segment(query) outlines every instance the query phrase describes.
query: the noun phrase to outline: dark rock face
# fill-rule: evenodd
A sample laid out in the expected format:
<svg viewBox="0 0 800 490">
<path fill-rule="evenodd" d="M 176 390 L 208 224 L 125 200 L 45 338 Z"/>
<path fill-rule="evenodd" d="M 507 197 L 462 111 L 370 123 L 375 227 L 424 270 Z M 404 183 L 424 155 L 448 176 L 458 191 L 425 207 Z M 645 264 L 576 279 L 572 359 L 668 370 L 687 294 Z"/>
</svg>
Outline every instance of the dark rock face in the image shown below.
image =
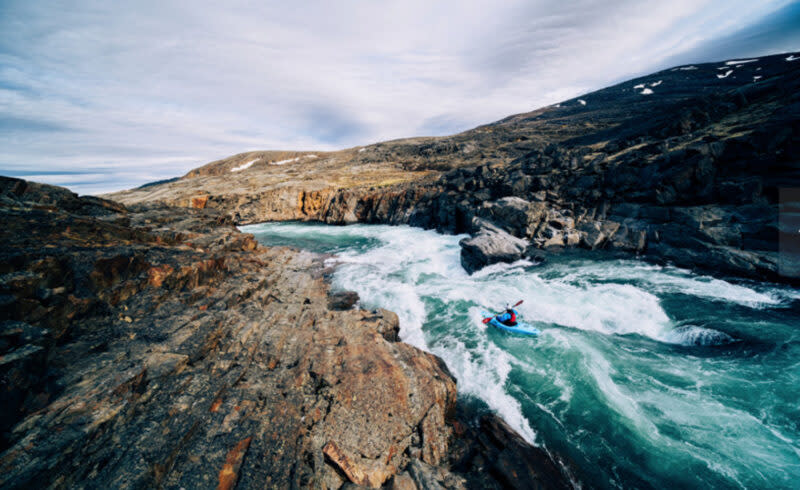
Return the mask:
<svg viewBox="0 0 800 490">
<path fill-rule="evenodd" d="M 535 488 L 540 489 L 563 489 L 579 487 L 575 468 L 567 461 L 555 459 L 543 449 L 529 445 L 500 418 L 492 414 L 488 414 L 481 417 L 474 426 L 462 427 L 461 435 L 455 439 L 452 455 L 451 469 L 464 476 L 475 488 L 500 489 L 510 488 L 519 489 Z"/>
<path fill-rule="evenodd" d="M 264 248 L 232 226 L 229 218 L 214 211 L 148 206 L 125 207 L 109 201 L 80 198 L 65 189 L 2 178 L 0 185 L 3 248 L 0 252 L 0 377 L 3 393 L 0 409 L 0 484 L 3 488 L 84 487 L 141 488 L 341 487 L 421 484 L 425 472 L 442 476 L 445 488 L 458 488 L 466 480 L 448 470 L 456 394 L 455 383 L 440 359 L 398 341 L 399 318 L 389 310 L 366 311 L 352 308 L 353 295 L 329 295 L 321 256 Z"/>
<path fill-rule="evenodd" d="M 328 308 L 332 310 L 345 310 L 352 309 L 359 300 L 359 296 L 356 292 L 350 291 L 343 291 L 341 292 L 332 293 L 328 295 Z"/>
</svg>

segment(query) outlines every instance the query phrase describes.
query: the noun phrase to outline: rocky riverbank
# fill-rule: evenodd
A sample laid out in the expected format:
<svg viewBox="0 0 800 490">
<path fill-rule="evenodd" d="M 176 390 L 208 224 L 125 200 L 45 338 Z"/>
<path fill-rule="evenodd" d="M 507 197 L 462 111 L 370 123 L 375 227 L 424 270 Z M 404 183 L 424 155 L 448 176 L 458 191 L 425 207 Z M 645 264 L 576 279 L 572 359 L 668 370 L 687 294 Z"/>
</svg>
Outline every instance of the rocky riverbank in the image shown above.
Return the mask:
<svg viewBox="0 0 800 490">
<path fill-rule="evenodd" d="M 397 340 L 398 316 L 385 310 L 369 311 L 350 308 L 355 297 L 329 294 L 323 257 L 281 248 L 265 248 L 235 229 L 229 216 L 216 210 L 189 210 L 159 205 L 126 206 L 102 199 L 77 196 L 65 189 L 4 178 L 0 179 L 0 213 L 3 217 L 0 290 L 0 379 L 4 393 L 0 418 L 0 485 L 4 488 L 56 487 L 173 488 L 339 488 L 356 485 L 397 488 L 565 488 L 571 485 L 559 465 L 545 452 L 527 444 L 501 421 L 490 415 L 476 422 L 458 417 L 455 382 L 440 359 Z"/>
<path fill-rule="evenodd" d="M 775 55 L 739 64 L 737 60 L 673 68 L 623 83 L 552 106 L 515 116 L 450 137 L 398 140 L 326 154 L 255 152 L 239 155 L 203 166 L 177 181 L 117 193 L 109 196 L 124 203 L 160 202 L 175 206 L 220 209 L 238 224 L 277 220 L 311 220 L 332 223 L 404 223 L 474 236 L 464 244 L 464 266 L 472 271 L 492 262 L 510 260 L 562 248 L 608 249 L 718 274 L 794 282 L 800 278 L 800 250 L 780 247 L 790 243 L 795 230 L 781 228 L 779 216 L 788 202 L 781 202 L 781 190 L 800 186 L 800 62 L 790 55 Z M 731 73 L 720 78 L 720 67 Z"/>
</svg>

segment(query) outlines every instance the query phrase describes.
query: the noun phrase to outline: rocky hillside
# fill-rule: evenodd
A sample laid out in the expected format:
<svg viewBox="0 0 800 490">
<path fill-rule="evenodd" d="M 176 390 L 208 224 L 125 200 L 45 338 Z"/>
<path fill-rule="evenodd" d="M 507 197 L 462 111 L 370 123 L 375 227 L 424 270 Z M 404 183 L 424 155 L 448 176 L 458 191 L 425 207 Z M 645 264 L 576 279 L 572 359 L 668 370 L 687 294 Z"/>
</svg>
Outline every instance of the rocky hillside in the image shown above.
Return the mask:
<svg viewBox="0 0 800 490">
<path fill-rule="evenodd" d="M 228 217 L 214 210 L 184 210 L 157 205 L 127 207 L 104 199 L 77 196 L 65 189 L 0 177 L 0 213 L 3 222 L 0 258 L 0 368 L 0 488 L 340 488 L 347 485 L 400 488 L 532 487 L 565 488 L 568 482 L 549 455 L 527 444 L 500 420 L 488 415 L 479 421 L 458 419 L 455 382 L 440 359 L 397 340 L 398 318 L 390 311 L 353 309 L 354 294 L 329 294 L 323 257 L 279 248 L 262 248 L 248 235 L 238 232 Z"/>
<path fill-rule="evenodd" d="M 211 163 L 173 182 L 116 193 L 109 197 L 124 203 L 160 202 L 175 206 L 220 209 L 239 224 L 270 220 L 316 220 L 339 224 L 356 222 L 405 223 L 474 235 L 465 247 L 464 266 L 470 271 L 497 260 L 508 260 L 560 248 L 612 249 L 713 272 L 792 282 L 800 276 L 793 250 L 778 250 L 792 231 L 779 229 L 780 189 L 800 186 L 800 56 L 785 54 L 759 58 L 675 67 L 449 137 L 399 140 L 324 154 L 276 152 L 254 152 Z"/>
</svg>

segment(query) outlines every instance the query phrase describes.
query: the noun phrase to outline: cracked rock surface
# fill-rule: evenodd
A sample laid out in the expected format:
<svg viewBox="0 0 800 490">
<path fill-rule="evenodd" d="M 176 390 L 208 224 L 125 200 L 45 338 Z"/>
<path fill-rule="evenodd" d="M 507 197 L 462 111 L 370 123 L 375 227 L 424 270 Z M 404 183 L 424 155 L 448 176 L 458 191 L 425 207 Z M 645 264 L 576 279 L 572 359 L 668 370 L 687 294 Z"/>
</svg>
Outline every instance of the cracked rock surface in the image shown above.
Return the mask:
<svg viewBox="0 0 800 490">
<path fill-rule="evenodd" d="M 0 363 L 3 387 L 1 486 L 7 488 L 75 487 L 136 488 L 161 486 L 170 488 L 340 486 L 347 480 L 376 488 L 414 458 L 435 467 L 446 460 L 450 431 L 445 422 L 455 403 L 455 384 L 438 358 L 396 340 L 397 316 L 388 311 L 329 310 L 323 265 L 319 256 L 282 249 L 265 249 L 215 213 L 148 207 L 128 209 L 108 201 L 78 198 L 67 190 L 10 179 L 2 179 L 2 349 Z"/>
</svg>

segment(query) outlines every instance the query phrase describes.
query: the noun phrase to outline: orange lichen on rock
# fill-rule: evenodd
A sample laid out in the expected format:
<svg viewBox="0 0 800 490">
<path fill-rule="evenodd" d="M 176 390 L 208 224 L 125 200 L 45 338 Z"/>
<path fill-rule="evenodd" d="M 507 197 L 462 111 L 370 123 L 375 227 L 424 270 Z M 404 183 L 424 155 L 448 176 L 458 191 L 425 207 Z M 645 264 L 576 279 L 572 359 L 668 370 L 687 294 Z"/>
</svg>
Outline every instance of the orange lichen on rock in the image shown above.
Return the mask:
<svg viewBox="0 0 800 490">
<path fill-rule="evenodd" d="M 204 209 L 210 196 L 206 195 L 202 196 L 196 196 L 191 198 L 191 207 L 198 209 Z"/>
<path fill-rule="evenodd" d="M 151 267 L 148 271 L 148 284 L 155 287 L 161 287 L 164 281 L 168 276 L 174 272 L 174 269 L 170 266 L 165 264 Z"/>
<path fill-rule="evenodd" d="M 238 473 L 252 439 L 252 437 L 248 437 L 241 441 L 227 453 L 226 461 L 219 473 L 218 478 L 219 480 L 217 490 L 229 490 L 235 488 L 238 478 Z"/>
</svg>

